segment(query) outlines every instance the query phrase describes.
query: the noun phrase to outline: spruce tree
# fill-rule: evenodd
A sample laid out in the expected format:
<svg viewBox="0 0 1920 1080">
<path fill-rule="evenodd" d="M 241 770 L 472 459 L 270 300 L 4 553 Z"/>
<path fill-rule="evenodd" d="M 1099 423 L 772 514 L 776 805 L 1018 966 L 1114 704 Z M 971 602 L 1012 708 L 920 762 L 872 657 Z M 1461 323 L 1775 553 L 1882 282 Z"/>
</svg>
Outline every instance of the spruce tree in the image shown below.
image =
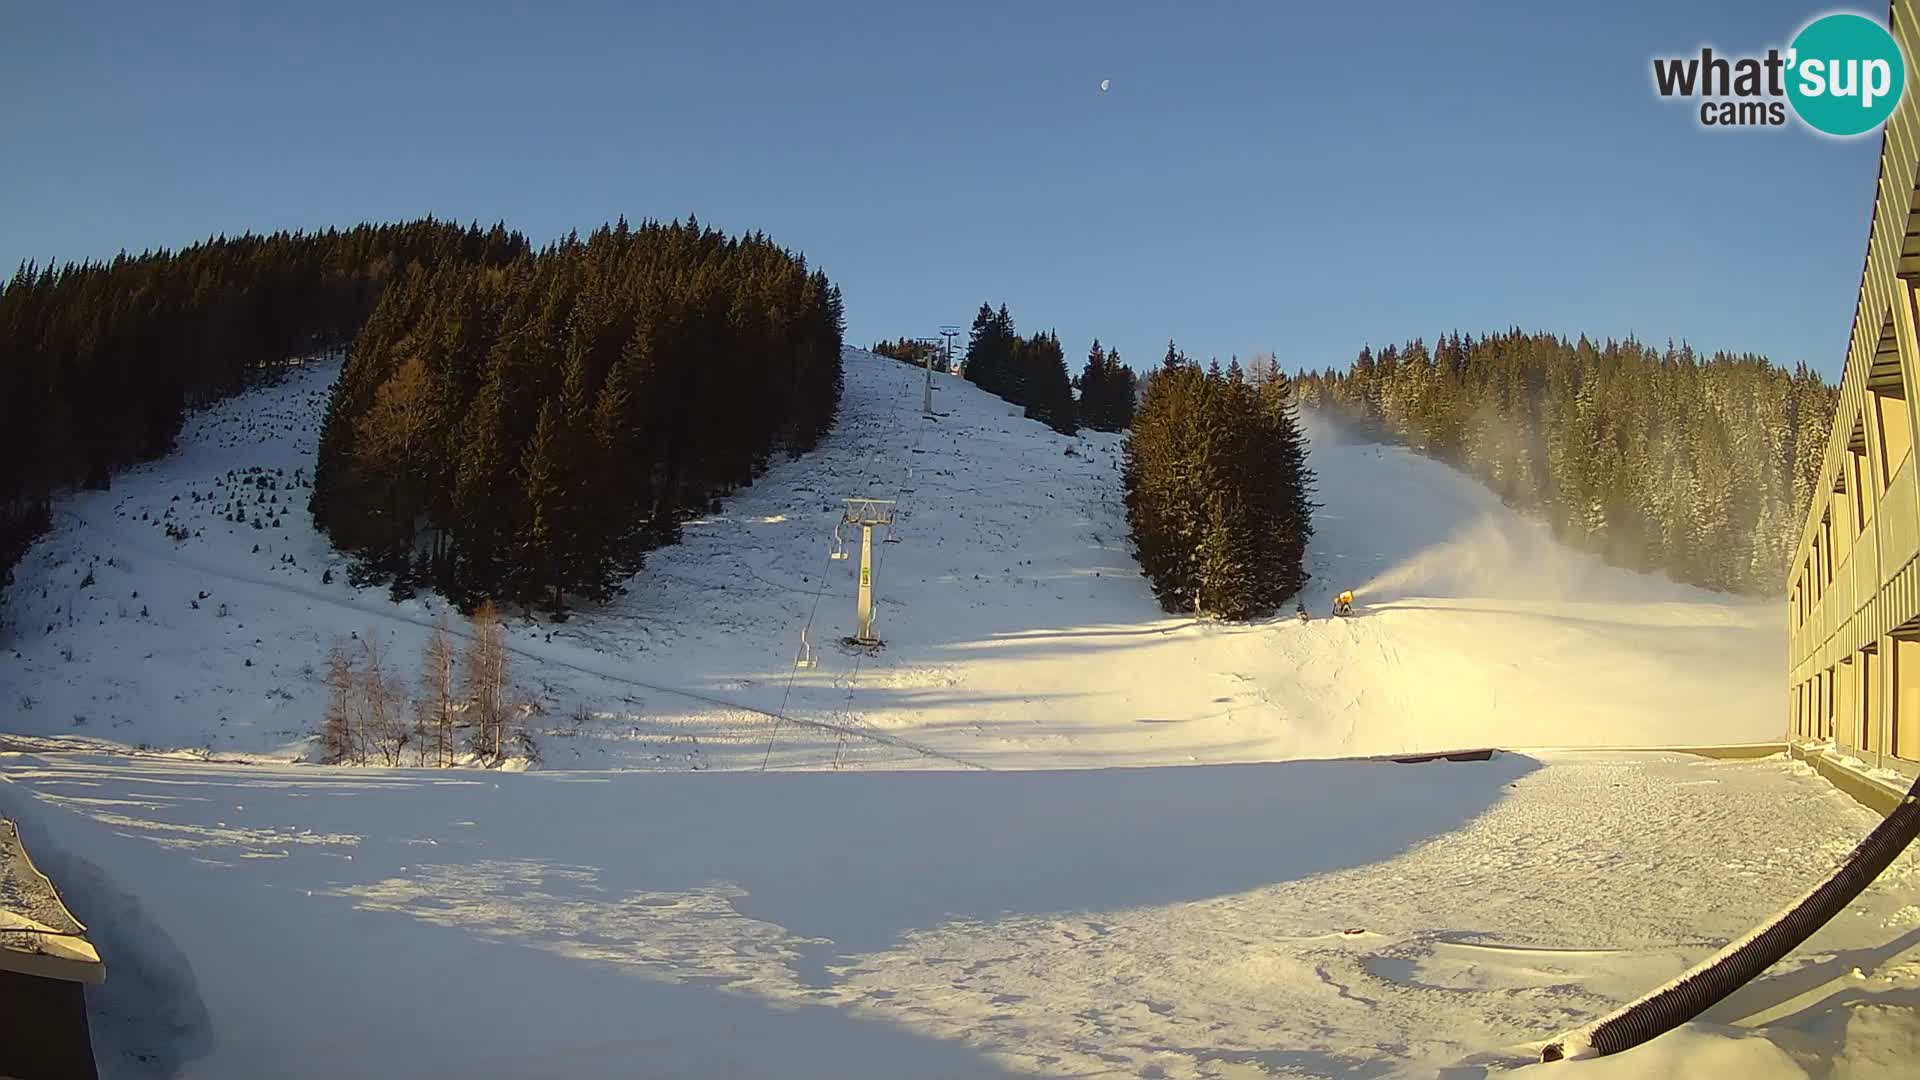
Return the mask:
<svg viewBox="0 0 1920 1080">
<path fill-rule="evenodd" d="M 1008 342 L 1000 389 L 996 392 L 1000 397 L 1014 405 L 1024 407 L 1030 403 L 1030 388 L 1035 382 L 1035 371 L 1036 357 L 1030 340 L 1016 335 Z"/>
<path fill-rule="evenodd" d="M 1112 430 L 1112 392 L 1108 382 L 1104 354 L 1096 336 L 1092 342 L 1086 363 L 1079 377 L 1078 417 L 1080 425 L 1100 430 Z"/>
<path fill-rule="evenodd" d="M 1124 431 L 1131 425 L 1136 407 L 1137 395 L 1137 379 L 1133 370 L 1122 362 L 1117 350 L 1110 347 L 1107 353 L 1105 364 L 1105 376 L 1110 393 L 1107 415 L 1109 426 L 1107 430 Z"/>
<path fill-rule="evenodd" d="M 596 573 L 581 583 L 582 594 L 601 602 L 622 591 L 619 583 L 637 573 L 643 564 L 646 536 L 644 525 L 651 507 L 646 460 L 639 455 L 642 441 L 629 420 L 635 393 L 632 367 L 623 351 L 622 357 L 613 364 L 596 400 L 590 423 L 592 454 L 589 508 L 597 518 L 592 534 L 599 545 Z"/>
<path fill-rule="evenodd" d="M 1072 435 L 1077 431 L 1075 403 L 1063 351 L 1057 336 L 1049 331 L 1024 342 L 1022 350 L 1026 358 L 1026 416 L 1047 424 L 1061 434 Z"/>
<path fill-rule="evenodd" d="M 962 370 L 963 377 L 986 392 L 1001 394 L 1005 386 L 1011 328 L 1004 325 L 989 304 L 983 302 L 973 321 Z"/>
<path fill-rule="evenodd" d="M 1183 353 L 1178 350 L 1173 340 L 1169 339 L 1167 350 L 1162 363 L 1162 371 L 1169 372 L 1174 372 L 1187 365 L 1188 361 Z"/>
<path fill-rule="evenodd" d="M 550 608 L 557 620 L 564 615 L 562 588 L 567 577 L 565 529 L 568 492 L 563 470 L 559 412 L 551 399 L 541 406 L 535 427 L 522 458 L 521 469 L 524 502 L 527 508 L 527 527 L 521 542 L 520 564 L 526 574 L 525 585 L 516 598 L 529 602 L 550 597 Z"/>
<path fill-rule="evenodd" d="M 1262 564 L 1261 580 L 1273 590 L 1267 599 L 1275 604 L 1297 593 L 1309 580 L 1303 566 L 1306 549 L 1313 532 L 1312 514 L 1315 477 L 1308 463 L 1308 442 L 1301 428 L 1290 378 L 1273 366 L 1255 392 L 1263 447 L 1255 463 L 1263 478 L 1256 486 L 1259 496 L 1254 512 L 1262 545 L 1257 556 Z"/>
<path fill-rule="evenodd" d="M 1215 363 L 1206 373 L 1183 361 L 1153 373 L 1127 436 L 1123 474 L 1130 530 L 1139 562 L 1164 609 L 1238 621 L 1271 615 L 1304 584 L 1303 553 L 1311 530 L 1311 476 L 1284 377 L 1271 379 L 1258 388 L 1247 382 L 1236 361 L 1222 371 Z"/>
</svg>

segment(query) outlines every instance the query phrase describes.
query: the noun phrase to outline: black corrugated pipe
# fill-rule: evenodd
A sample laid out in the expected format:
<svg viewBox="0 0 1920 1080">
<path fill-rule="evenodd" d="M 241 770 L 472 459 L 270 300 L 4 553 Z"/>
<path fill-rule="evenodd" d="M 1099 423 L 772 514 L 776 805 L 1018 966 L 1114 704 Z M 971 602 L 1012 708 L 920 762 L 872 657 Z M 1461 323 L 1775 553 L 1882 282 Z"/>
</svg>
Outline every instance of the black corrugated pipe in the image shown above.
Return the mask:
<svg viewBox="0 0 1920 1080">
<path fill-rule="evenodd" d="M 1901 854 L 1920 831 L 1920 779 L 1916 781 L 1900 804 L 1864 838 L 1829 877 L 1771 920 L 1657 990 L 1581 1028 L 1550 1041 L 1541 1052 L 1542 1062 L 1597 1057 L 1625 1051 L 1691 1020 L 1764 971 L 1804 941 L 1850 903 Z"/>
</svg>

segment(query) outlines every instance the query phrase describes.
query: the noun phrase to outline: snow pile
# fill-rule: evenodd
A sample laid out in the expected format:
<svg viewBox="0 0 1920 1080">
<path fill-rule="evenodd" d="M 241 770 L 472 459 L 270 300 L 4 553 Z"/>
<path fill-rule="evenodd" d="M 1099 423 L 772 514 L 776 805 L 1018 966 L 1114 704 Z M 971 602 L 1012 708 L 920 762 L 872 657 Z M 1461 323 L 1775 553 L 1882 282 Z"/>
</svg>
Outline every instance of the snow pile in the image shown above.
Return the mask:
<svg viewBox="0 0 1920 1080">
<path fill-rule="evenodd" d="M 1736 1076 L 1744 1080 L 1805 1080 L 1814 1074 L 1796 1064 L 1791 1056 L 1764 1038 L 1736 1032 L 1716 1032 L 1689 1025 L 1634 1050 L 1608 1058 L 1560 1063 L 1550 1068 L 1540 1065 L 1523 1073 L 1528 1079 L 1565 1076 L 1566 1080 L 1644 1080 L 1649 1077 Z"/>
<path fill-rule="evenodd" d="M 517 617 L 509 635 L 536 742 L 548 766 L 671 769 L 953 766 L 1054 767 L 1286 759 L 1499 745 L 1640 745 L 1769 739 L 1781 733 L 1777 605 L 1727 597 L 1612 568 L 1559 546 L 1467 477 L 1402 449 L 1314 438 L 1321 510 L 1309 556 L 1311 621 L 1227 627 L 1159 613 L 1127 550 L 1116 435 L 1059 436 L 957 378 L 939 377 L 938 420 L 920 416 L 921 371 L 851 350 L 841 422 L 820 450 L 773 472 L 685 530 L 686 543 L 656 552 L 624 601 L 558 626 Z M 60 504 L 56 530 L 23 561 L 0 646 L 19 654 L 6 689 L 14 734 L 280 758 L 303 755 L 320 716 L 322 655 L 333 634 L 382 634 L 409 671 L 441 601 L 390 602 L 383 590 L 358 589 L 303 512 L 319 413 L 334 368 L 315 366 L 191 418 L 176 454 Z M 854 559 L 827 558 L 843 497 L 896 498 L 895 544 L 875 537 L 878 655 L 838 644 L 853 631 L 858 530 L 843 529 Z M 1333 592 L 1360 584 L 1358 619 L 1321 618 Z M 804 628 L 818 666 L 796 667 Z"/>
</svg>

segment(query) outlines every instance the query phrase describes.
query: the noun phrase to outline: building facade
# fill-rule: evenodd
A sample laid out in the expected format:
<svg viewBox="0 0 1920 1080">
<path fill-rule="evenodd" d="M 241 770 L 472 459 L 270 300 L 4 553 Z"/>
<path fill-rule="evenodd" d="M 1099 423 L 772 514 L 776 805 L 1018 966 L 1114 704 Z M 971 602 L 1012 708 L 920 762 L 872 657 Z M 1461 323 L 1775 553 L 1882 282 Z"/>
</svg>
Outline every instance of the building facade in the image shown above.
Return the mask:
<svg viewBox="0 0 1920 1080">
<path fill-rule="evenodd" d="M 1920 23 L 1915 0 L 1892 2 L 1889 25 L 1909 61 L 1907 91 L 1884 128 L 1877 192 L 1857 307 L 1829 443 L 1787 581 L 1789 642 L 1789 733 L 1798 741 L 1832 740 L 1839 750 L 1912 776 L 1920 769 L 1920 542 L 1920 489 L 1914 457 L 1915 402 L 1920 399 L 1920 141 L 1920 103 L 1915 102 L 1913 65 L 1920 56 Z"/>
</svg>

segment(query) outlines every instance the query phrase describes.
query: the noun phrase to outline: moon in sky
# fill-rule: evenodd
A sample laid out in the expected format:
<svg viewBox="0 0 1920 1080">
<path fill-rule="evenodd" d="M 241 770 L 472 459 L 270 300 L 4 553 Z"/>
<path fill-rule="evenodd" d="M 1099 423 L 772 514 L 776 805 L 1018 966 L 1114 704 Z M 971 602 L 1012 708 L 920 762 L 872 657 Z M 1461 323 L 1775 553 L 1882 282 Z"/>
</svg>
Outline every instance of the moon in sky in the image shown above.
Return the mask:
<svg viewBox="0 0 1920 1080">
<path fill-rule="evenodd" d="M 1102 92 L 1106 92 L 1110 90 L 1110 79 L 1104 79 L 1100 82 L 1099 87 Z"/>
</svg>

